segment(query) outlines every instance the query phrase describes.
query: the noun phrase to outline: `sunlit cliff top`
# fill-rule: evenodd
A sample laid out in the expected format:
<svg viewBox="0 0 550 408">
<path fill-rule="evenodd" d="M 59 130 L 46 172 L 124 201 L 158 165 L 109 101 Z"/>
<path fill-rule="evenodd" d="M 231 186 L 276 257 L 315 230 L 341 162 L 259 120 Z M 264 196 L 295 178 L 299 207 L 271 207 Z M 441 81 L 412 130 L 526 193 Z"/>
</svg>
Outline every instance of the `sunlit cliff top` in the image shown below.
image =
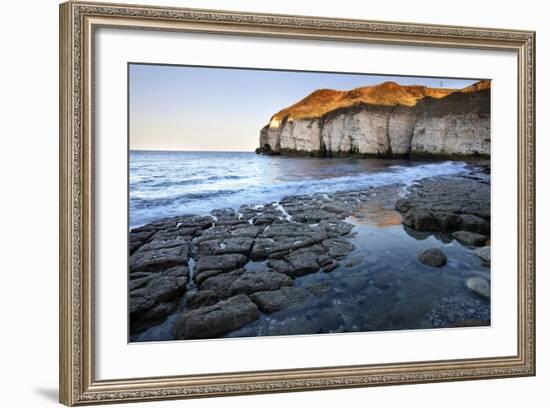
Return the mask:
<svg viewBox="0 0 550 408">
<path fill-rule="evenodd" d="M 436 88 L 431 88 L 419 85 L 403 86 L 391 81 L 372 86 L 359 87 L 348 91 L 342 91 L 330 89 L 321 89 L 317 90 L 298 102 L 276 113 L 270 121 L 276 125 L 285 119 L 297 119 L 316 118 L 338 109 L 350 107 L 361 104 L 367 104 L 389 106 L 401 105 L 406 106 L 414 106 L 422 99 L 428 97 L 440 99 L 457 92 L 467 93 L 490 89 L 491 84 L 489 80 L 483 80 L 462 89 Z"/>
</svg>

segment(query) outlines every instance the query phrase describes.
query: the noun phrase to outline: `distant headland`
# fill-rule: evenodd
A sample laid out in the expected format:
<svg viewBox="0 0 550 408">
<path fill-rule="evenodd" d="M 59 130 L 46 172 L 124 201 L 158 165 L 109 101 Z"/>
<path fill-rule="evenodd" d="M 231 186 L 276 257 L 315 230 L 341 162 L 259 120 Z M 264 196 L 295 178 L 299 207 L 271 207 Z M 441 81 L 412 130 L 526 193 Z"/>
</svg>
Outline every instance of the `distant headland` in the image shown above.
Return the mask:
<svg viewBox="0 0 550 408">
<path fill-rule="evenodd" d="M 324 157 L 371 156 L 382 157 L 437 156 L 447 157 L 460 156 L 488 157 L 490 153 L 490 80 L 483 80 L 463 89 L 433 88 L 422 86 L 403 86 L 393 82 L 387 82 L 374 86 L 359 87 L 348 91 L 321 89 L 315 91 L 298 102 L 274 114 L 267 125 L 260 130 L 258 154 L 279 155 L 295 155 Z"/>
</svg>

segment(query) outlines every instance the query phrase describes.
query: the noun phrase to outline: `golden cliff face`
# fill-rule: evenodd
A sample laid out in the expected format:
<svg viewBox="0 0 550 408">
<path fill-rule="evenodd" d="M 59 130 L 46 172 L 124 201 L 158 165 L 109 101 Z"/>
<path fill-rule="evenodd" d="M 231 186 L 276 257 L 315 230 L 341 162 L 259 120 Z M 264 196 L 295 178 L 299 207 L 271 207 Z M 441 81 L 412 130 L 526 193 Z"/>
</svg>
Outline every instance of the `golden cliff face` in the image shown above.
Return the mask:
<svg viewBox="0 0 550 408">
<path fill-rule="evenodd" d="M 315 91 L 299 102 L 275 114 L 267 125 L 261 128 L 257 153 L 262 154 L 300 155 L 326 157 L 371 156 L 399 157 L 416 155 L 459 156 L 489 156 L 491 135 L 490 116 L 491 81 L 481 81 L 462 89 L 440 89 L 421 86 L 401 86 L 391 81 L 375 86 L 357 88 L 350 91 L 341 91 L 325 89 Z"/>
<path fill-rule="evenodd" d="M 277 127 L 285 118 L 289 120 L 318 118 L 332 111 L 364 104 L 387 106 L 394 106 L 398 105 L 411 107 L 416 105 L 421 100 L 428 97 L 436 99 L 441 99 L 457 92 L 465 93 L 474 92 L 490 88 L 490 81 L 483 80 L 465 88 L 459 89 L 431 88 L 417 85 L 409 86 L 403 86 L 393 82 L 387 82 L 374 86 L 359 87 L 349 91 L 341 91 L 329 89 L 323 89 L 317 90 L 298 102 L 278 112 L 272 117 L 270 122 L 272 126 Z"/>
</svg>

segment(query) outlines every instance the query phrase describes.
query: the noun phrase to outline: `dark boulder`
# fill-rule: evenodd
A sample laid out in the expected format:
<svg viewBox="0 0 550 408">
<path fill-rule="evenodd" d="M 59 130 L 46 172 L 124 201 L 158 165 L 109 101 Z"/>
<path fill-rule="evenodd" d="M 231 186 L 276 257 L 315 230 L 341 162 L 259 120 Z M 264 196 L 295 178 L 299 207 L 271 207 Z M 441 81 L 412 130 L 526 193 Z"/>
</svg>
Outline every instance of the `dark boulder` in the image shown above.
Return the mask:
<svg viewBox="0 0 550 408">
<path fill-rule="evenodd" d="M 488 238 L 487 236 L 471 232 L 465 231 L 455 231 L 452 235 L 457 241 L 464 245 L 471 246 L 480 246 L 484 245 Z"/>
<path fill-rule="evenodd" d="M 292 287 L 282 287 L 281 289 L 273 291 L 264 291 L 253 293 L 250 297 L 253 302 L 257 304 L 261 311 L 265 313 L 272 313 L 305 301 L 308 296 L 305 289 Z"/>
<path fill-rule="evenodd" d="M 447 262 L 447 258 L 445 254 L 440 249 L 436 248 L 431 248 L 419 254 L 417 258 L 420 262 L 426 265 L 433 267 L 440 267 L 444 266 Z"/>
<path fill-rule="evenodd" d="M 260 316 L 257 306 L 245 295 L 241 294 L 217 303 L 213 305 L 203 307 L 186 312 L 180 315 L 174 324 L 173 333 L 177 339 L 203 339 L 220 337 L 258 319 Z"/>
</svg>

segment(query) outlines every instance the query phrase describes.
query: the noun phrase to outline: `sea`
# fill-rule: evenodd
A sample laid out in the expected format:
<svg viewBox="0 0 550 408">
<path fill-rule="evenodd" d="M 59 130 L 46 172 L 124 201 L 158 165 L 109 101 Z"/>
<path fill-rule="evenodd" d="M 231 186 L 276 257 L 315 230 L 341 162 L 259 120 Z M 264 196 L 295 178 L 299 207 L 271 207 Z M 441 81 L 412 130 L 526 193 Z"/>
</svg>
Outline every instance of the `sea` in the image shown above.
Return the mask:
<svg viewBox="0 0 550 408">
<path fill-rule="evenodd" d="M 131 151 L 129 157 L 129 227 L 134 228 L 162 218 L 187 214 L 205 215 L 214 209 L 225 208 L 237 209 L 242 205 L 259 205 L 279 201 L 287 196 L 350 191 L 399 183 L 407 186 L 420 179 L 431 176 L 456 175 L 468 172 L 466 163 L 458 161 L 420 161 L 412 160 L 348 158 L 319 158 L 258 155 L 252 152 Z"/>
<path fill-rule="evenodd" d="M 490 320 L 490 301 L 479 297 L 465 286 L 465 279 L 475 276 L 490 280 L 490 269 L 468 248 L 446 235 L 410 231 L 402 226 L 400 213 L 379 203 L 385 203 L 384 195 L 405 194 L 408 186 L 423 178 L 433 176 L 451 176 L 469 173 L 472 167 L 462 161 L 418 161 L 414 160 L 319 158 L 263 156 L 247 152 L 185 152 L 131 151 L 130 156 L 130 225 L 135 227 L 166 217 L 188 214 L 206 215 L 214 209 L 227 208 L 237 209 L 243 205 L 260 205 L 280 201 L 286 196 L 355 191 L 373 187 L 389 187 L 373 190 L 371 202 L 360 208 L 358 213 L 344 220 L 354 226 L 353 231 L 347 238 L 356 248 L 330 273 L 319 272 L 296 278 L 293 286 L 323 292 L 301 303 L 268 315 L 264 314 L 257 320 L 231 333 L 225 337 L 247 337 L 298 334 L 335 333 L 363 331 L 445 328 L 477 321 L 487 325 Z M 132 337 L 130 341 L 162 341 L 174 339 L 173 326 L 180 313 L 176 310 L 164 321 Z M 447 257 L 447 264 L 440 268 L 431 268 L 416 260 L 419 253 L 434 247 L 442 249 Z M 266 261 L 249 261 L 245 270 L 266 268 Z"/>
</svg>

